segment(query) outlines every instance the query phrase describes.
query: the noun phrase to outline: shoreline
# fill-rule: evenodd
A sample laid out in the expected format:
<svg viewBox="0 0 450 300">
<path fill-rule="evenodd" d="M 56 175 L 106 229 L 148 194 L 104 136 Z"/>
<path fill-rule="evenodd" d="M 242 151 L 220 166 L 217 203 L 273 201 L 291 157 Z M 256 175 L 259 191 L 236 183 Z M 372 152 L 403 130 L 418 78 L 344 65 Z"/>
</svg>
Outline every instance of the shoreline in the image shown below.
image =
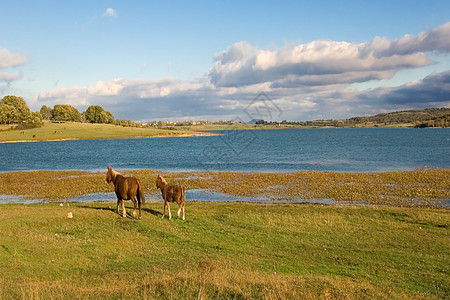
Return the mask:
<svg viewBox="0 0 450 300">
<path fill-rule="evenodd" d="M 63 138 L 59 139 L 31 140 L 28 139 L 22 140 L 0 141 L 0 144 L 17 143 L 27 143 L 50 142 L 68 141 L 87 140 L 92 140 L 125 139 L 138 139 L 155 138 L 159 138 L 182 137 L 187 137 L 210 136 L 214 136 L 218 134 L 200 132 L 196 133 L 189 134 L 191 133 L 171 134 L 164 134 L 152 136 L 137 136 L 126 138 L 128 137 L 119 137 L 113 138 L 115 137 L 99 138 Z"/>
</svg>

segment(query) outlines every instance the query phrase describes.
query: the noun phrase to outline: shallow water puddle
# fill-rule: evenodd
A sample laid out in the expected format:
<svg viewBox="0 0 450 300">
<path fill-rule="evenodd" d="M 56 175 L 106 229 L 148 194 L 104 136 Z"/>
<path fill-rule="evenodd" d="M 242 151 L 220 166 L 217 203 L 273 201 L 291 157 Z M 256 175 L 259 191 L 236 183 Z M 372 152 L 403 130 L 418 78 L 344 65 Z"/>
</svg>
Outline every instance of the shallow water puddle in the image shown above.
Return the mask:
<svg viewBox="0 0 450 300">
<path fill-rule="evenodd" d="M 186 190 L 186 201 L 200 201 L 223 202 L 242 202 L 265 203 L 314 203 L 331 205 L 337 203 L 331 199 L 304 199 L 296 198 L 293 200 L 284 200 L 280 199 L 276 200 L 261 196 L 251 197 L 239 196 L 215 192 L 205 189 L 192 189 L 190 190 Z M 114 201 L 116 201 L 116 195 L 112 192 L 110 193 L 94 193 L 82 195 L 64 199 L 56 202 L 68 203 L 73 202 Z M 26 199 L 21 196 L 0 194 L 0 204 L 24 204 L 43 203 L 48 202 L 41 199 Z M 146 201 L 162 201 L 161 193 L 155 193 L 151 194 L 146 194 Z"/>
<path fill-rule="evenodd" d="M 262 203 L 309 203 L 327 205 L 339 204 L 340 205 L 361 205 L 365 206 L 371 204 L 359 202 L 336 201 L 332 199 L 323 198 L 313 199 L 294 198 L 293 200 L 279 199 L 273 199 L 262 196 L 249 197 L 243 196 L 239 196 L 216 192 L 205 189 L 191 189 L 186 191 L 186 201 L 199 201 L 222 202 L 239 202 Z M 56 201 L 62 203 L 68 203 L 75 202 L 77 203 L 98 201 L 103 202 L 116 202 L 116 197 L 113 191 L 110 193 L 94 193 L 77 196 Z M 0 204 L 27 204 L 46 203 L 47 201 L 40 199 L 27 199 L 22 196 L 0 194 Z M 146 200 L 156 202 L 162 201 L 162 198 L 159 192 L 154 192 L 154 193 L 146 195 Z M 450 199 L 444 199 L 437 202 L 435 208 L 450 208 Z"/>
<path fill-rule="evenodd" d="M 0 194 L 0 205 L 3 204 L 30 204 L 41 203 L 45 202 L 41 199 L 28 199 L 24 198 L 21 196 L 14 195 L 10 195 Z"/>
<path fill-rule="evenodd" d="M 276 200 L 261 196 L 250 197 L 233 195 L 210 191 L 205 189 L 192 189 L 186 191 L 186 201 L 201 201 L 224 202 L 243 202 L 266 203 L 307 203 L 330 204 L 335 204 L 336 202 L 331 199 L 304 199 L 296 198 L 292 200 L 288 200 L 278 199 Z"/>
</svg>

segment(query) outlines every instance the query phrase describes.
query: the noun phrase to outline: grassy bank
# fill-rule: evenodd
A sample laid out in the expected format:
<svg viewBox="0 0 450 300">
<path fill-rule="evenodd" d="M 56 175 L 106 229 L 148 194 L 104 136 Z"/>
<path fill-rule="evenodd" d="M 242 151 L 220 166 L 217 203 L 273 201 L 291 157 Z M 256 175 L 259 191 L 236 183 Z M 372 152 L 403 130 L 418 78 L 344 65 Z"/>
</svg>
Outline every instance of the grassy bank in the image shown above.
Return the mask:
<svg viewBox="0 0 450 300">
<path fill-rule="evenodd" d="M 240 196 L 253 197 L 264 197 L 275 200 L 314 199 L 324 198 L 347 203 L 398 206 L 420 206 L 431 207 L 440 206 L 445 199 L 450 199 L 450 169 L 434 169 L 403 172 L 369 173 L 348 173 L 305 171 L 290 173 L 249 173 L 227 172 L 199 172 L 171 173 L 152 170 L 141 170 L 125 171 L 124 174 L 136 176 L 141 179 L 146 193 L 156 193 L 155 181 L 157 174 L 163 175 L 171 183 L 181 183 L 188 189 L 208 189 L 212 191 Z M 28 198 L 43 199 L 53 201 L 80 195 L 103 192 L 113 192 L 113 186 L 105 184 L 106 168 L 104 172 L 64 171 L 41 171 L 0 173 L 0 194 L 22 195 Z"/>
<path fill-rule="evenodd" d="M 183 130 L 172 130 L 147 128 L 124 127 L 115 125 L 103 124 L 79 123 L 74 122 L 60 123 L 53 123 L 46 121 L 42 127 L 33 129 L 22 130 L 6 130 L 11 127 L 2 127 L 0 133 L 0 142 L 31 141 L 65 140 L 80 139 L 103 139 L 126 138 L 160 137 L 167 136 L 199 135 L 203 133 L 190 131 L 189 129 Z"/>
<path fill-rule="evenodd" d="M 441 209 L 333 206 L 281 204 L 211 203 L 192 202 L 187 204 L 186 221 L 161 219 L 162 203 L 147 203 L 142 221 L 119 217 L 112 209 L 114 202 L 88 204 L 3 205 L 0 212 L 0 298 L 5 299 L 120 299 L 124 298 L 171 299 L 229 298 L 242 299 L 318 299 L 360 299 L 364 298 L 399 299 L 443 299 L 450 296 L 450 255 L 449 212 Z M 73 218 L 67 218 L 68 212 L 72 212 Z"/>
</svg>

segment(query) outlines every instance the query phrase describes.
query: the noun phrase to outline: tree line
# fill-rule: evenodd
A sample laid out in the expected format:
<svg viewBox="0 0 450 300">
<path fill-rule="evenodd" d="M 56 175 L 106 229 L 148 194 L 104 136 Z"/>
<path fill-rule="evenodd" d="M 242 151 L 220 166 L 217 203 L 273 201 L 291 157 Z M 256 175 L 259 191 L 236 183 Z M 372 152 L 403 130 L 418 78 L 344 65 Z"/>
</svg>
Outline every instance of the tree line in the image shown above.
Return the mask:
<svg viewBox="0 0 450 300">
<path fill-rule="evenodd" d="M 18 127 L 23 128 L 29 128 L 41 126 L 43 120 L 50 120 L 56 122 L 76 122 L 99 123 L 113 124 L 117 123 L 120 125 L 128 124 L 132 121 L 124 120 L 115 120 L 114 116 L 111 112 L 104 110 L 100 105 L 90 105 L 84 112 L 80 113 L 77 109 L 70 105 L 66 104 L 57 104 L 52 108 L 45 105 L 42 106 L 39 112 L 32 112 L 22 97 L 9 95 L 4 97 L 0 101 L 0 124 L 18 124 Z"/>
<path fill-rule="evenodd" d="M 80 113 L 77 109 L 70 105 L 66 104 L 58 104 L 53 107 L 53 109 L 44 105 L 40 108 L 40 113 L 43 119 L 51 120 L 58 122 L 63 122 L 67 121 L 76 122 L 101 123 L 112 124 L 114 123 L 114 117 L 112 113 L 103 109 L 101 106 L 96 105 L 92 105 L 87 108 L 85 112 Z"/>
</svg>

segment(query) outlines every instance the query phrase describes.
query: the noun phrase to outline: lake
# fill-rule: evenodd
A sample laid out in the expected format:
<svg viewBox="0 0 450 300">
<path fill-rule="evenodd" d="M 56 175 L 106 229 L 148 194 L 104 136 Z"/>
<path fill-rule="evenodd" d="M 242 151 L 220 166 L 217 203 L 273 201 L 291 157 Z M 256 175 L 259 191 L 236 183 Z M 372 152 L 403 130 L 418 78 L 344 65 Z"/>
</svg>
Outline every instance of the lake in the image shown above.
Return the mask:
<svg viewBox="0 0 450 300">
<path fill-rule="evenodd" d="M 450 129 L 371 128 L 359 128 L 357 129 L 294 129 L 272 130 L 233 130 L 221 132 L 219 136 L 96 140 L 87 140 L 23 143 L 8 143 L 0 144 L 0 172 L 38 170 L 69 170 L 104 171 L 108 165 L 118 170 L 137 169 L 154 169 L 168 171 L 222 171 L 291 172 L 305 170 L 352 172 L 376 172 L 410 170 L 426 166 L 450 168 Z"/>
</svg>

